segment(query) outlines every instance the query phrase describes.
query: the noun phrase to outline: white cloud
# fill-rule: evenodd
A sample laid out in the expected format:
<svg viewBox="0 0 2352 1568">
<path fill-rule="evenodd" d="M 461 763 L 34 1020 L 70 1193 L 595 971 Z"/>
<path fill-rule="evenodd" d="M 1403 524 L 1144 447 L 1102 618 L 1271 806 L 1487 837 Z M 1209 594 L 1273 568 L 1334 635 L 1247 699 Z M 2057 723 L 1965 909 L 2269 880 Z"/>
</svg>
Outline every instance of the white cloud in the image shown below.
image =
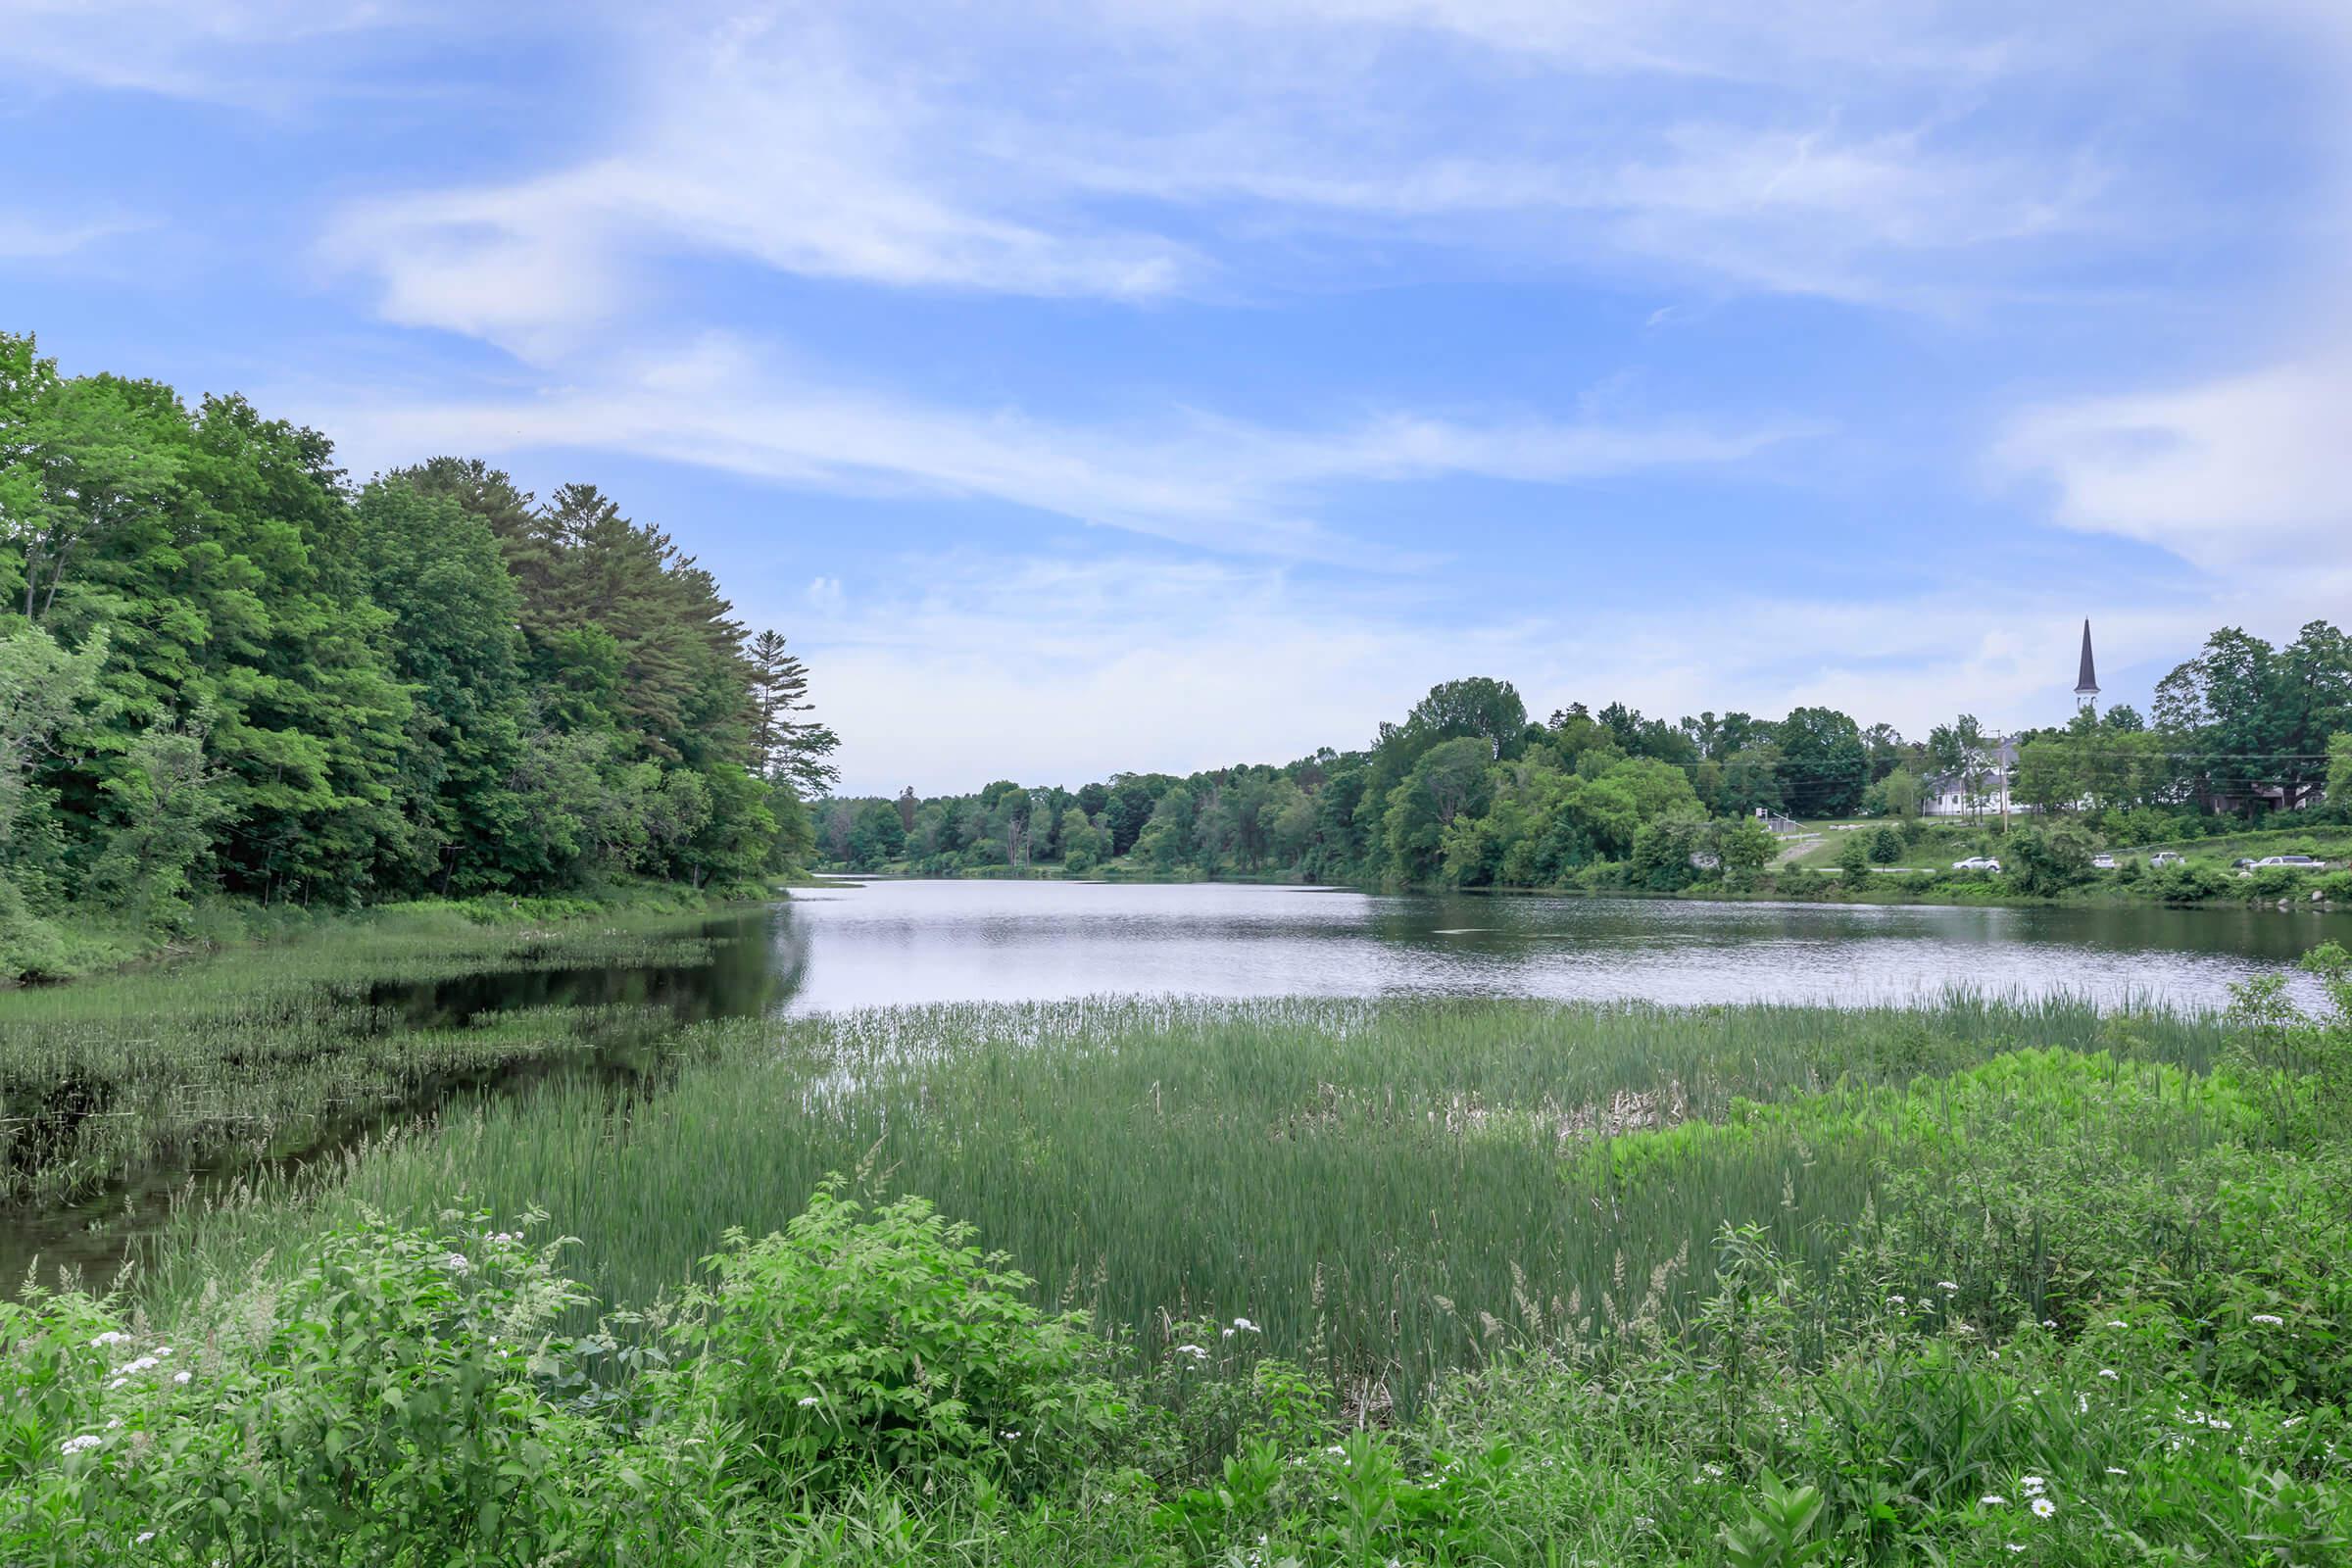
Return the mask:
<svg viewBox="0 0 2352 1568">
<path fill-rule="evenodd" d="M 399 0 L 0 0 L 0 36 L 7 38 L 12 90 L 35 99 L 68 85 L 265 107 L 303 97 L 326 84 L 301 70 L 283 69 L 286 55 L 427 19 L 423 4 Z"/>
<path fill-rule="evenodd" d="M 22 213 L 0 215 L 0 260 L 54 260 L 78 253 L 107 239 L 150 226 L 143 220 L 121 217 L 63 222 L 39 220 Z"/>
<path fill-rule="evenodd" d="M 1344 482 L 1400 482 L 1461 474 L 1556 484 L 1650 469 L 1734 464 L 1819 428 L 1797 419 L 1747 423 L 1558 421 L 1533 418 L 1476 421 L 1389 414 L 1334 430 L 1283 429 L 1176 410 L 1143 427 L 1049 421 L 1009 410 L 971 411 L 767 376 L 740 350 L 718 340 L 621 381 L 496 400 L 400 403 L 371 396 L 309 402 L 304 416 L 336 431 L 349 459 L 363 471 L 441 449 L 485 455 L 579 448 L 629 452 L 808 488 L 853 493 L 902 491 L 990 498 L 1091 523 L 1219 550 L 1382 565 L 1399 563 L 1332 534 L 1317 517 L 1321 491 Z"/>
<path fill-rule="evenodd" d="M 2071 111 L 2096 113 L 2097 96 L 2059 69 L 2099 27 L 2050 15 L 1838 3 L 1782 11 L 1736 6 L 1315 0 L 1303 4 L 1141 4 L 1080 17 L 1040 5 L 998 7 L 986 32 L 943 24 L 928 6 L 788 7 L 751 21 L 641 23 L 608 39 L 633 77 L 603 141 L 541 172 L 360 201 L 337 214 L 322 247 L 334 265 L 374 277 L 387 319 L 478 334 L 529 356 L 548 356 L 602 322 L 659 313 L 654 261 L 714 256 L 784 273 L 910 288 L 1130 301 L 1331 284 L 1397 261 L 1396 243 L 1480 257 L 1502 269 L 1675 270 L 1711 285 L 1931 310 L 2059 283 L 2043 273 L 2059 234 L 2121 250 L 2154 243 L 2155 171 L 2128 179 L 2091 153 L 1997 134 L 1958 95 L 2000 88 L 2081 96 Z M 1658 76 L 1740 77 L 1739 91 L 1644 93 Z M 1384 245 L 1285 255 L 1283 233 L 1365 238 Z M 1447 53 L 1417 40 L 1432 33 L 1476 45 Z M 2150 20 L 2135 47 L 2181 30 Z"/>
<path fill-rule="evenodd" d="M 2352 348 L 2160 392 L 2094 398 L 2037 409 L 2018 419 L 1996 451 L 1998 462 L 2015 471 L 2043 476 L 2056 487 L 2058 520 L 2078 529 L 2118 534 L 2162 547 L 2196 564 L 2216 568 L 2308 554 L 2316 546 L 2335 546 L 2339 557 L 2352 535 L 2352 442 L 2346 442 L 2344 410 L 2352 404 Z"/>
</svg>

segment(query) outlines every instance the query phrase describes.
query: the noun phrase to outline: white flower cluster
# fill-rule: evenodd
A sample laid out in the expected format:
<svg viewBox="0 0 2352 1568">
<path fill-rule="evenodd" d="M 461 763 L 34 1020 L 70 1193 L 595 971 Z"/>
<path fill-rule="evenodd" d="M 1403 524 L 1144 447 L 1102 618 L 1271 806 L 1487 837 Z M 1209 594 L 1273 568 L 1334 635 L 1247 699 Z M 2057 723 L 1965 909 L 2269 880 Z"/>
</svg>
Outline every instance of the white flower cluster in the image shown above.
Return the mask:
<svg viewBox="0 0 2352 1568">
<path fill-rule="evenodd" d="M 66 1439 L 60 1446 L 62 1453 L 70 1455 L 100 1446 L 104 1441 L 102 1437 L 92 1434 L 84 1434 Z"/>
<path fill-rule="evenodd" d="M 446 1271 L 461 1276 L 470 1273 L 473 1265 L 463 1253 L 452 1251 L 443 1256 L 439 1261 L 439 1265 Z"/>
<path fill-rule="evenodd" d="M 2280 1316 L 2267 1313 L 2254 1313 L 2250 1319 L 2251 1323 L 2273 1326 L 2283 1326 L 2283 1320 Z"/>
</svg>

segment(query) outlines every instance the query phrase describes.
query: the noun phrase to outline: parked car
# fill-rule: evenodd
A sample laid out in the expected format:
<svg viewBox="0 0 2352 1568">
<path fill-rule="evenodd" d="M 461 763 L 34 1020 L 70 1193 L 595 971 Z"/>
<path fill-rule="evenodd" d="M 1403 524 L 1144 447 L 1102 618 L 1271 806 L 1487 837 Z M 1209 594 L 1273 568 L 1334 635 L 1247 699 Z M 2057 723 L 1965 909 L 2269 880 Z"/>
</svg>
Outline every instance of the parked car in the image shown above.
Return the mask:
<svg viewBox="0 0 2352 1568">
<path fill-rule="evenodd" d="M 2150 857 L 2149 864 L 2153 867 L 2161 867 L 2184 863 L 2184 858 L 2177 852 L 2160 852 Z"/>
<path fill-rule="evenodd" d="M 2257 867 L 2283 867 L 2305 869 L 2324 868 L 2325 862 L 2318 858 L 2307 855 L 2278 855 L 2264 858 L 2255 863 Z"/>
<path fill-rule="evenodd" d="M 2117 868 L 2117 859 L 2112 854 L 2095 854 L 2091 858 L 2090 863 L 2093 868 L 2105 870 L 2112 870 Z"/>
<path fill-rule="evenodd" d="M 2242 857 L 2232 860 L 2231 869 L 2241 871 L 2250 871 L 2256 863 L 2254 858 Z"/>
<path fill-rule="evenodd" d="M 1953 862 L 1952 869 L 1958 871 L 1982 871 L 1997 873 L 2002 869 L 2000 861 L 1994 858 L 1979 856 L 1969 858 Z"/>
</svg>

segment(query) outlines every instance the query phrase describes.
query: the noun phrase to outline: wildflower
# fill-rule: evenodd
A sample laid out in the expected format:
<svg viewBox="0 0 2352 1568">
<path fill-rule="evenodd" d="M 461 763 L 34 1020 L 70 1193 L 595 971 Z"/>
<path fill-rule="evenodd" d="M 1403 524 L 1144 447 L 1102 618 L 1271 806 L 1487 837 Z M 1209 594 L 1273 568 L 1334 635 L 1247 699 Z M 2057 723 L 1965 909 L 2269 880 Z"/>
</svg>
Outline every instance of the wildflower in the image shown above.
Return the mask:
<svg viewBox="0 0 2352 1568">
<path fill-rule="evenodd" d="M 99 1334 L 89 1342 L 90 1348 L 104 1348 L 128 1342 L 131 1337 L 127 1334 L 120 1331 L 107 1331 Z"/>
<path fill-rule="evenodd" d="M 2231 1423 L 2216 1416 L 2210 1420 L 2209 1424 L 2213 1429 L 2226 1432 L 2232 1430 Z"/>
<path fill-rule="evenodd" d="M 2283 1320 L 2280 1316 L 2267 1313 L 2257 1313 L 2252 1315 L 2250 1319 L 2251 1323 L 2273 1326 L 2282 1326 Z"/>
<path fill-rule="evenodd" d="M 1992 1507 L 2005 1506 L 2007 1502 L 2006 1497 L 2000 1494 L 1995 1494 L 1983 1495 L 1980 1499 L 1980 1506 Z"/>
<path fill-rule="evenodd" d="M 2106 1325 L 2111 1328 L 2121 1329 L 2129 1327 L 2124 1320 L 2118 1319 L 2109 1319 Z"/>
<path fill-rule="evenodd" d="M 2089 1402 L 2086 1395 L 2078 1394 L 2078 1414 L 2087 1414 L 2089 1409 Z"/>
<path fill-rule="evenodd" d="M 183 1370 L 174 1375 L 172 1380 L 175 1385 L 185 1385 L 191 1381 L 192 1375 L 189 1371 Z"/>
<path fill-rule="evenodd" d="M 1956 1294 L 1960 1288 L 1957 1283 L 1946 1280 L 1937 1282 L 1937 1288 L 1949 1294 Z"/>
<path fill-rule="evenodd" d="M 1006 1429 L 1000 1432 L 1000 1439 L 1009 1442 L 1018 1440 L 1021 1435 L 1019 1431 Z"/>
<path fill-rule="evenodd" d="M 2112 1381 L 2119 1379 L 2120 1375 L 2114 1368 L 2100 1368 L 2097 1373 L 2098 1378 Z"/>
<path fill-rule="evenodd" d="M 156 1532 L 152 1530 L 148 1530 L 137 1535 L 134 1539 L 134 1544 L 143 1545 L 154 1539 Z"/>
<path fill-rule="evenodd" d="M 2055 1320 L 2044 1318 L 2041 1322 L 2041 1327 L 2046 1330 L 2054 1331 L 2058 1326 Z"/>
<path fill-rule="evenodd" d="M 821 1401 L 819 1396 L 815 1395 L 809 1395 L 799 1397 L 798 1405 L 805 1408 L 818 1405 Z"/>
<path fill-rule="evenodd" d="M 1953 1324 L 1951 1332 L 1955 1334 L 1965 1336 L 1972 1335 L 1977 1332 L 1972 1325 L 1965 1322 Z"/>
<path fill-rule="evenodd" d="M 2029 1474 L 2020 1478 L 2021 1489 L 2030 1495 L 2037 1494 L 2046 1489 L 2046 1481 L 2042 1476 Z"/>
<path fill-rule="evenodd" d="M 2036 1517 L 2044 1519 L 2052 1517 L 2057 1510 L 2057 1504 L 2048 1496 L 2037 1496 L 2033 1498 L 2030 1507 Z"/>
<path fill-rule="evenodd" d="M 1258 1326 L 1245 1317 L 1237 1317 L 1232 1324 L 1233 1330 L 1250 1333 L 1257 1333 L 1261 1332 Z"/>
<path fill-rule="evenodd" d="M 1894 1306 L 1902 1306 L 1907 1304 L 1907 1298 L 1899 1294 L 1889 1295 L 1888 1304 Z"/>
<path fill-rule="evenodd" d="M 158 1348 L 156 1354 L 158 1358 L 169 1357 L 172 1352 L 171 1346 L 163 1346 Z"/>
<path fill-rule="evenodd" d="M 2121 1477 L 2128 1476 L 2129 1472 L 2125 1469 L 2109 1465 L 2105 1470 L 2108 1475 Z"/>
<path fill-rule="evenodd" d="M 62 1453 L 69 1455 L 101 1446 L 104 1440 L 96 1435 L 84 1434 L 64 1440 L 60 1446 Z"/>
<path fill-rule="evenodd" d="M 1202 1347 L 1187 1344 L 1175 1348 L 1175 1353 L 1192 1357 L 1197 1361 L 1201 1361 L 1208 1358 L 1208 1352 Z"/>
<path fill-rule="evenodd" d="M 2012 1553 L 2023 1553 L 2027 1549 L 2025 1545 L 2017 1543 L 2006 1543 L 2006 1549 Z"/>
<path fill-rule="evenodd" d="M 1324 1451 L 1328 1454 L 1335 1456 L 1344 1456 L 1345 1450 L 1344 1446 L 1336 1444 L 1328 1446 Z"/>
<path fill-rule="evenodd" d="M 467 1258 L 460 1252 L 452 1251 L 440 1258 L 440 1265 L 444 1270 L 457 1275 L 464 1276 L 471 1271 L 472 1266 Z"/>
<path fill-rule="evenodd" d="M 1711 1479 L 1721 1479 L 1726 1473 L 1722 1465 L 1710 1462 L 1701 1466 L 1702 1472 Z"/>
</svg>

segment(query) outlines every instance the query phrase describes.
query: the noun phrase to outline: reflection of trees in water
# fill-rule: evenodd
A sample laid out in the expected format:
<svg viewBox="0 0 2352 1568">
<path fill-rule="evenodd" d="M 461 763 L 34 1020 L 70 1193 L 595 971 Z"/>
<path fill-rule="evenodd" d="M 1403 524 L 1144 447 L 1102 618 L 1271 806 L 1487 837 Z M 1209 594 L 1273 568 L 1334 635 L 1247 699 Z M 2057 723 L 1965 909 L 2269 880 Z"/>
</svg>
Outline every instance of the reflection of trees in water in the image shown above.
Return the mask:
<svg viewBox="0 0 2352 1568">
<path fill-rule="evenodd" d="M 697 934 L 706 945 L 704 962 L 496 970 L 429 981 L 381 983 L 368 989 L 367 1018 L 353 1033 L 377 1038 L 463 1027 L 494 1015 L 541 1011 L 572 1013 L 573 1049 L 526 1052 L 509 1059 L 416 1075 L 394 1102 L 321 1110 L 301 1148 L 231 1148 L 199 1162 L 171 1162 L 150 1169 L 88 1201 L 43 1212 L 14 1211 L 0 1248 L 0 1275 L 12 1292 L 34 1258 L 101 1284 L 175 1207 L 265 1175 L 289 1177 L 391 1128 L 418 1122 L 468 1099 L 510 1095 L 559 1079 L 587 1079 L 628 1098 L 661 1093 L 683 1066 L 658 1044 L 683 1027 L 714 1019 L 777 1012 L 799 987 L 808 962 L 807 930 L 785 906 L 708 921 Z"/>
<path fill-rule="evenodd" d="M 696 934 L 708 944 L 705 962 L 654 964 L 608 963 L 557 968 L 497 970 L 426 981 L 386 983 L 370 989 L 368 1001 L 389 1014 L 386 1027 L 394 1032 L 460 1026 L 484 1014 L 552 1008 L 639 1008 L 664 1010 L 678 1027 L 716 1018 L 760 1015 L 779 1008 L 798 986 L 807 961 L 807 937 L 786 906 L 708 921 Z"/>
</svg>

